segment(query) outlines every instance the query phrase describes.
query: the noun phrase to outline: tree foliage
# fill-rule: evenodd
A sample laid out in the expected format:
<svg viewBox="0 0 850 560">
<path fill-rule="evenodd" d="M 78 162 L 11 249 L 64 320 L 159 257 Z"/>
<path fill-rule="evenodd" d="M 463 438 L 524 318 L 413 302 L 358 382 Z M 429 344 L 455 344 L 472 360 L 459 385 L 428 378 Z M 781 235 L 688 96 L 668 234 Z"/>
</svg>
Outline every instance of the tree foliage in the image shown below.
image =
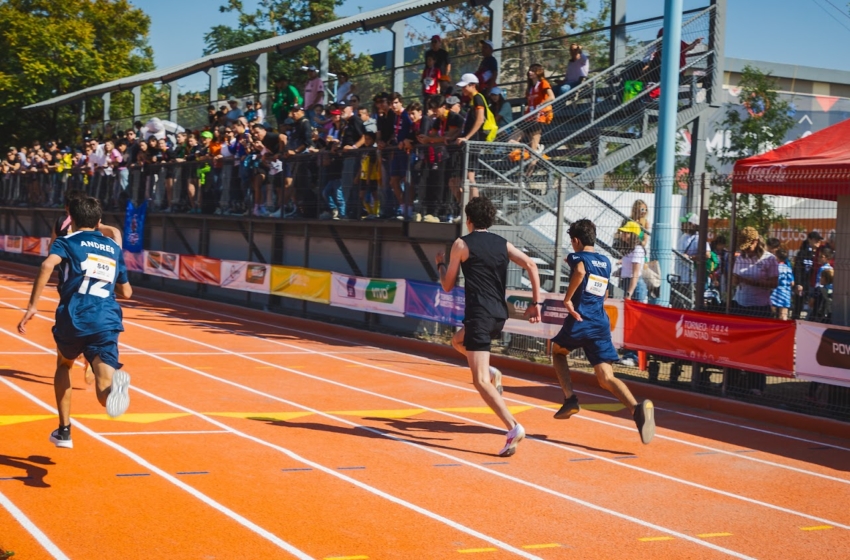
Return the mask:
<svg viewBox="0 0 850 560">
<path fill-rule="evenodd" d="M 738 160 L 763 153 L 778 147 L 795 124 L 793 117 L 789 113 L 789 104 L 778 97 L 776 80 L 770 74 L 748 65 L 742 69 L 739 98 L 745 110 L 730 104 L 726 110 L 726 115 L 720 126 L 722 130 L 728 130 L 730 139 L 728 148 L 720 154 L 719 160 L 726 165 Z M 737 198 L 736 227 L 754 226 L 763 236 L 767 234 L 771 226 L 782 224 L 787 218 L 775 209 L 768 195 L 739 194 Z M 710 206 L 710 215 L 715 218 L 727 219 L 731 217 L 732 202 L 731 181 L 726 181 L 719 192 L 712 195 Z"/>
<path fill-rule="evenodd" d="M 241 0 L 230 0 L 219 8 L 222 13 L 233 12 L 238 13 L 238 23 L 236 27 L 220 25 L 214 27 L 204 36 L 205 46 L 204 54 L 212 54 L 307 28 L 337 19 L 334 9 L 342 4 L 342 0 L 259 0 L 255 11 L 247 11 Z M 300 70 L 302 65 L 319 65 L 319 53 L 315 47 L 305 47 L 298 51 L 287 53 L 269 53 L 268 72 L 270 81 L 280 75 L 288 75 L 295 84 L 306 80 L 306 74 Z M 222 95 L 241 95 L 258 91 L 258 73 L 255 65 L 249 58 L 226 65 L 222 72 L 227 85 L 219 90 Z M 354 55 L 349 42 L 339 37 L 330 39 L 329 66 L 331 72 L 345 71 L 352 75 L 371 71 L 371 58 L 365 55 Z M 267 87 L 273 89 L 271 82 Z"/>
<path fill-rule="evenodd" d="M 72 138 L 76 133 L 79 105 L 40 111 L 20 111 L 23 106 L 126 76 L 153 70 L 152 49 L 148 44 L 149 18 L 142 10 L 134 7 L 126 0 L 5 0 L 0 3 L 0 96 L 0 128 L 18 135 L 18 141 L 25 142 L 37 138 Z"/>
</svg>

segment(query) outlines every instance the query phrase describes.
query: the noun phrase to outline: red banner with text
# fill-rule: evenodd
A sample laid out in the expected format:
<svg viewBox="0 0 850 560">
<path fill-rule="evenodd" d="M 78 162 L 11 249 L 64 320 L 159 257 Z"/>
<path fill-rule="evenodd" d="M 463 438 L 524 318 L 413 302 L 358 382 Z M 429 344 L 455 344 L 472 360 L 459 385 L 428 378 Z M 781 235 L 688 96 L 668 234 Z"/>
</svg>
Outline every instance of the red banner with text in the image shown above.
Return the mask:
<svg viewBox="0 0 850 560">
<path fill-rule="evenodd" d="M 794 377 L 794 364 L 795 321 L 784 321 L 729 315 L 723 315 L 668 308 L 626 301 L 625 316 L 625 347 L 670 357 L 778 376 Z"/>
</svg>

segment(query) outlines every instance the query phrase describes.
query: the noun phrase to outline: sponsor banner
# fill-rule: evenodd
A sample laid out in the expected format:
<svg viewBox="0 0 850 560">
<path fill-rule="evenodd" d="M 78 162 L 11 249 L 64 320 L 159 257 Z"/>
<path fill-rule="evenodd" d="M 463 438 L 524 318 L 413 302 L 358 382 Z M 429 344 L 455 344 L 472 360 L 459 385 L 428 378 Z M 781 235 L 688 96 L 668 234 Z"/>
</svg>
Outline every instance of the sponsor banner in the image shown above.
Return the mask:
<svg viewBox="0 0 850 560">
<path fill-rule="evenodd" d="M 11 253 L 15 253 L 19 254 L 22 253 L 23 242 L 23 238 L 20 236 L 11 236 L 7 235 L 5 238 L 5 251 Z"/>
<path fill-rule="evenodd" d="M 802 321 L 796 321 L 796 376 L 801 379 L 850 387 L 850 328 Z"/>
<path fill-rule="evenodd" d="M 541 323 L 531 324 L 524 316 L 525 311 L 532 300 L 531 292 L 510 290 L 507 293 L 509 317 L 504 330 L 514 334 L 520 334 L 550 339 L 559 332 L 567 315 L 563 300 L 563 295 L 551 294 L 542 294 L 543 304 L 541 311 Z M 624 335 L 625 321 L 622 299 L 608 299 L 605 303 L 605 310 L 608 315 L 611 327 L 612 341 L 616 348 L 624 347 Z"/>
<path fill-rule="evenodd" d="M 175 279 L 179 279 L 179 265 L 180 255 L 176 254 L 157 251 L 144 251 L 144 261 L 143 270 L 145 274 Z"/>
<path fill-rule="evenodd" d="M 628 301 L 625 304 L 625 344 L 629 348 L 681 359 L 779 376 L 793 377 L 795 326 L 793 321 L 786 321 L 706 313 L 655 306 Z"/>
<path fill-rule="evenodd" d="M 406 280 L 364 278 L 345 275 L 334 272 L 332 276 L 332 284 L 330 292 L 330 305 L 389 315 L 403 316 L 405 310 Z"/>
<path fill-rule="evenodd" d="M 131 253 L 124 249 L 123 254 L 125 262 L 125 265 L 128 271 L 139 272 L 144 272 L 144 259 L 145 257 L 143 253 Z"/>
<path fill-rule="evenodd" d="M 123 240 L 124 249 L 132 253 L 141 253 L 143 250 L 143 234 L 147 208 L 147 200 L 137 207 L 132 201 L 128 203 L 125 215 L 124 233 Z"/>
<path fill-rule="evenodd" d="M 271 265 L 240 261 L 222 260 L 220 272 L 220 286 L 224 288 L 233 289 L 268 294 L 270 290 L 271 269 Z"/>
<path fill-rule="evenodd" d="M 200 256 L 195 256 L 181 255 L 179 261 L 179 278 L 183 280 L 219 286 L 221 282 L 221 261 L 217 259 Z"/>
<path fill-rule="evenodd" d="M 271 267 L 270 293 L 274 295 L 328 304 L 331 300 L 331 273 L 327 272 L 298 267 L 275 266 Z"/>
<path fill-rule="evenodd" d="M 42 238 L 38 237 L 22 237 L 22 254 L 41 256 L 42 254 Z"/>
<path fill-rule="evenodd" d="M 455 326 L 462 326 L 464 311 L 465 296 L 463 288 L 457 287 L 447 294 L 440 285 L 435 283 L 407 280 L 406 285 L 405 316 L 409 316 Z"/>
</svg>

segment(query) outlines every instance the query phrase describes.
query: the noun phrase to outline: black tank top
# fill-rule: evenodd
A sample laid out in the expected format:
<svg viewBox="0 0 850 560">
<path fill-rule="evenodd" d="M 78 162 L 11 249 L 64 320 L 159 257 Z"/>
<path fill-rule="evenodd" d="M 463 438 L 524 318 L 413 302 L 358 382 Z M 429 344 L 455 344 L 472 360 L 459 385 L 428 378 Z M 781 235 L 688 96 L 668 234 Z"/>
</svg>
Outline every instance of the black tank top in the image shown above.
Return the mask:
<svg viewBox="0 0 850 560">
<path fill-rule="evenodd" d="M 508 311 L 505 298 L 507 269 L 509 260 L 506 240 L 498 235 L 483 231 L 475 231 L 462 238 L 468 247 L 469 256 L 461 265 L 465 280 L 465 318 L 492 317 L 498 319 L 508 319 Z"/>
</svg>

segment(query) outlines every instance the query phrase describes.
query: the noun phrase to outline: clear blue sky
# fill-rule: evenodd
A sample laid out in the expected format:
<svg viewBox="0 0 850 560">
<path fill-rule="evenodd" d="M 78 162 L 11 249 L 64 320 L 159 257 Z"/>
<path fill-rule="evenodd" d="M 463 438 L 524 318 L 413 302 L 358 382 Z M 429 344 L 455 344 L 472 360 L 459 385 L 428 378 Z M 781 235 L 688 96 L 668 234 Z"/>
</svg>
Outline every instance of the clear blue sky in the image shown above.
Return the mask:
<svg viewBox="0 0 850 560">
<path fill-rule="evenodd" d="M 850 71 L 850 11 L 845 0 L 727 0 L 726 56 L 761 61 L 776 62 Z M 218 9 L 223 0 L 130 0 L 133 4 L 145 11 L 151 18 L 150 42 L 154 49 L 156 66 L 161 68 L 188 61 L 202 56 L 204 34 L 216 25 L 236 25 L 236 17 L 232 14 L 221 14 Z M 629 0 L 627 10 L 627 21 L 634 21 L 663 14 L 664 0 Z M 380 52 L 390 49 L 391 35 L 387 32 L 364 35 L 350 35 L 356 49 L 369 52 Z M 336 13 L 343 16 L 394 4 L 395 0 L 348 0 Z M 204 89 L 204 76 L 180 79 L 181 89 Z M 707 0 L 683 0 L 685 9 L 707 4 Z M 594 12 L 599 0 L 588 0 L 588 4 Z M 243 0 L 246 6 L 256 6 L 256 0 Z M 410 25 L 425 25 L 422 21 L 412 20 Z"/>
</svg>

